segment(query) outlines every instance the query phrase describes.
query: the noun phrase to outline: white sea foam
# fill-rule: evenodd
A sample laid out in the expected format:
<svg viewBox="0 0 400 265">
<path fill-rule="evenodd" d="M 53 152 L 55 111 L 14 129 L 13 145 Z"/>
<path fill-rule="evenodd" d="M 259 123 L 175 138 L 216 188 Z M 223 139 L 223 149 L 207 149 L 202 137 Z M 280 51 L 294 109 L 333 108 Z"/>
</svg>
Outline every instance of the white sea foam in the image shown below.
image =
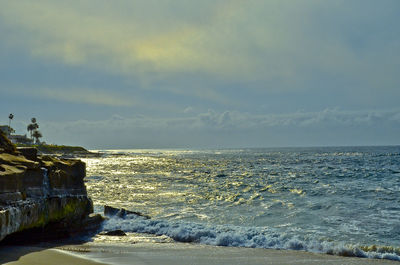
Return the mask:
<svg viewBox="0 0 400 265">
<path fill-rule="evenodd" d="M 219 225 L 215 226 L 188 222 L 172 222 L 164 220 L 153 220 L 134 215 L 128 215 L 124 219 L 117 217 L 110 218 L 104 224 L 103 229 L 106 231 L 120 229 L 126 232 L 144 233 L 153 234 L 159 236 L 167 236 L 179 242 L 190 242 L 217 246 L 280 249 L 296 250 L 323 253 L 335 255 L 354 257 L 386 259 L 400 261 L 400 254 L 398 249 L 388 248 L 378 248 L 373 251 L 364 251 L 361 247 L 354 245 L 346 245 L 342 243 L 336 243 L 314 239 L 306 239 L 285 233 L 280 234 L 272 229 L 256 227 L 244 227 L 228 225 Z"/>
</svg>

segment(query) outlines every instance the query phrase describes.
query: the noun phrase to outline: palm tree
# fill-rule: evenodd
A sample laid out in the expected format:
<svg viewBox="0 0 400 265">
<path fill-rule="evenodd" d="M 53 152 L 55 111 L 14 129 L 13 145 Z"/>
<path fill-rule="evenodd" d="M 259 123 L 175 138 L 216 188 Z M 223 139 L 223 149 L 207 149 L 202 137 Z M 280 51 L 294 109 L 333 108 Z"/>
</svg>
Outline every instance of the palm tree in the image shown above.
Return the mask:
<svg viewBox="0 0 400 265">
<path fill-rule="evenodd" d="M 33 136 L 36 140 L 36 144 L 40 144 L 40 140 L 39 139 L 43 137 L 40 131 L 38 130 L 34 130 L 33 135 Z"/>
<path fill-rule="evenodd" d="M 32 140 L 33 138 L 33 132 L 39 128 L 39 126 L 36 122 L 36 120 L 37 119 L 33 118 L 31 119 L 32 123 L 27 126 L 27 130 L 30 132 L 31 138 Z"/>
<path fill-rule="evenodd" d="M 9 119 L 9 126 L 11 129 L 11 121 L 14 117 L 14 116 L 12 113 L 8 115 L 10 116 L 8 117 Z"/>
<path fill-rule="evenodd" d="M 31 138 L 32 138 L 33 130 L 34 132 L 35 128 L 34 124 L 29 124 L 27 127 L 27 131 L 31 132 L 30 133 Z"/>
</svg>

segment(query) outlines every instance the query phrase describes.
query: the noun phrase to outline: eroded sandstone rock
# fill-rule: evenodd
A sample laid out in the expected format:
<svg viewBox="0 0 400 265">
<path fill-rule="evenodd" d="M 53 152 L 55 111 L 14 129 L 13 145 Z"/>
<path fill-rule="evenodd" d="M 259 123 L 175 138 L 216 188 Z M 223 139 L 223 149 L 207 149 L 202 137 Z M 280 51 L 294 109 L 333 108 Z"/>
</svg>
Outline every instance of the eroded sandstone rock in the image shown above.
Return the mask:
<svg viewBox="0 0 400 265">
<path fill-rule="evenodd" d="M 11 146 L 3 134 L 0 134 L 0 241 L 8 235 L 39 228 L 44 233 L 57 233 L 64 234 L 81 227 L 87 221 L 89 214 L 93 212 L 92 202 L 87 195 L 86 188 L 84 184 L 85 170 L 85 164 L 79 160 L 58 159 L 53 157 L 45 156 L 44 157 L 33 155 L 34 152 L 28 151 L 28 157 L 24 156 Z M 54 230 L 46 232 L 46 227 Z"/>
</svg>

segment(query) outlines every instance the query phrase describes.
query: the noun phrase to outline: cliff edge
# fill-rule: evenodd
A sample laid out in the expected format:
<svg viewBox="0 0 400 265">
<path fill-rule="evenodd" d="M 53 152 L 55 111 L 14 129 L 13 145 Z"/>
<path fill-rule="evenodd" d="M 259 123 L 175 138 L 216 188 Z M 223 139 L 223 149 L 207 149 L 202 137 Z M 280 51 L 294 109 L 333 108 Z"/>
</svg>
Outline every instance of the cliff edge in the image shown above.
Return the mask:
<svg viewBox="0 0 400 265">
<path fill-rule="evenodd" d="M 93 204 L 87 194 L 83 179 L 86 173 L 85 165 L 81 160 L 67 159 L 59 159 L 49 156 L 37 156 L 36 149 L 28 148 L 18 150 L 12 145 L 4 134 L 0 131 L 0 241 L 10 235 L 17 235 L 29 231 L 40 231 L 40 235 L 51 234 L 53 238 L 60 236 L 67 236 L 70 231 L 82 229 L 83 223 L 87 221 L 89 214 L 93 212 Z M 29 240 L 35 241 L 36 237 Z"/>
</svg>

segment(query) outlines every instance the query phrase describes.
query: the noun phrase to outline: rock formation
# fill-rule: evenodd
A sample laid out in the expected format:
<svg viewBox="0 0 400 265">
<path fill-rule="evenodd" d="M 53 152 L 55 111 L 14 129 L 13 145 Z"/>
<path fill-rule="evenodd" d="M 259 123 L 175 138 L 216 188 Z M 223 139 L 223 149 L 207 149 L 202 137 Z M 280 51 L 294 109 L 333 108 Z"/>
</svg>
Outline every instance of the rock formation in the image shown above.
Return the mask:
<svg viewBox="0 0 400 265">
<path fill-rule="evenodd" d="M 60 233 L 64 234 L 82 227 L 82 223 L 86 221 L 89 214 L 93 212 L 93 205 L 87 194 L 83 179 L 85 175 L 85 164 L 79 160 L 67 159 L 59 159 L 48 156 L 36 156 L 36 151 L 28 148 L 17 150 L 0 131 L 0 241 L 9 235 L 20 234 L 24 231 L 40 230 L 43 234 Z"/>
</svg>

